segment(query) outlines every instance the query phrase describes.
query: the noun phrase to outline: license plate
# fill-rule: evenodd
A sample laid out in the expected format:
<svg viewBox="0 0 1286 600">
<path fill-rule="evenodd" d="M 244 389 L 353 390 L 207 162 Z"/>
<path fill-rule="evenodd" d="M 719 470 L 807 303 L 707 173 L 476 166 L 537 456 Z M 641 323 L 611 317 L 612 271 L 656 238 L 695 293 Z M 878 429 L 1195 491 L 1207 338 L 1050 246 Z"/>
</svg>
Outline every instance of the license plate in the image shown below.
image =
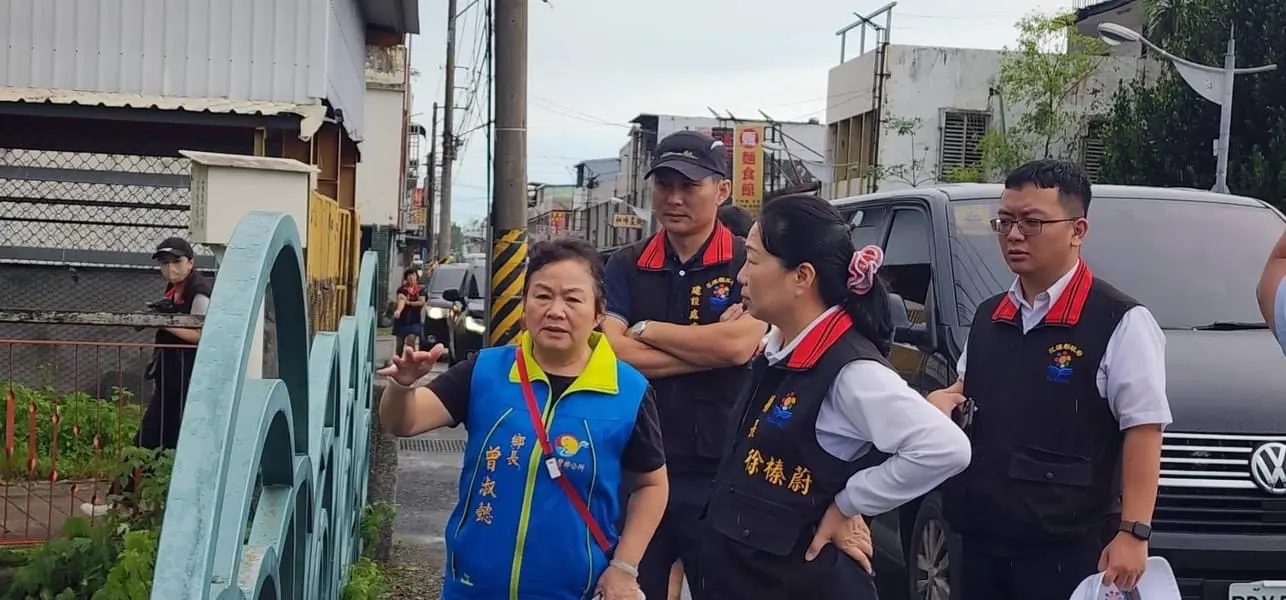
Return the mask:
<svg viewBox="0 0 1286 600">
<path fill-rule="evenodd" d="M 1266 582 L 1246 583 L 1235 583 L 1230 585 L 1228 596 L 1229 600 L 1286 600 L 1286 581 L 1270 581 Z"/>
</svg>

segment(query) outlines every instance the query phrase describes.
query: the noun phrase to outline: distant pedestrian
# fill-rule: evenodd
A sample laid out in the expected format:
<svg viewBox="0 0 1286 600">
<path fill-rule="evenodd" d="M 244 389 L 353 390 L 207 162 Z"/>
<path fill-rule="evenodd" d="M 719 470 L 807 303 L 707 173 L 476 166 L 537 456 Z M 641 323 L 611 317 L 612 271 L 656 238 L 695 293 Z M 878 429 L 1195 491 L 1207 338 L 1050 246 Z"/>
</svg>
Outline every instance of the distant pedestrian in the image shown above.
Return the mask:
<svg viewBox="0 0 1286 600">
<path fill-rule="evenodd" d="M 396 337 L 395 347 L 400 354 L 402 348 L 409 346 L 418 350 L 419 339 L 423 331 L 422 313 L 426 302 L 426 293 L 424 287 L 419 284 L 419 271 L 414 268 L 409 268 L 404 271 L 403 284 L 398 289 L 395 309 L 393 314 L 394 320 L 394 333 Z"/>
</svg>

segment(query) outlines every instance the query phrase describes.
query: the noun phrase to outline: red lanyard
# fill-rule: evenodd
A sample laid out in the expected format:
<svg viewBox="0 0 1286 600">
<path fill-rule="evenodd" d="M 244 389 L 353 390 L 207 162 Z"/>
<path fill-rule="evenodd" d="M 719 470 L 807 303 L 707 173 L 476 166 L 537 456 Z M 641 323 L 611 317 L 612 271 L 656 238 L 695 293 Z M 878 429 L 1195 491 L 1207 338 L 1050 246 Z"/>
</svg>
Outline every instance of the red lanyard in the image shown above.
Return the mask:
<svg viewBox="0 0 1286 600">
<path fill-rule="evenodd" d="M 583 499 L 579 495 L 571 482 L 563 475 L 553 454 L 553 450 L 530 380 L 523 350 L 520 345 L 516 349 L 516 361 L 520 377 L 520 383 L 534 430 L 541 448 L 545 468 L 552 479 L 557 482 L 585 523 L 590 533 L 604 553 L 610 552 L 611 546 Z"/>
</svg>

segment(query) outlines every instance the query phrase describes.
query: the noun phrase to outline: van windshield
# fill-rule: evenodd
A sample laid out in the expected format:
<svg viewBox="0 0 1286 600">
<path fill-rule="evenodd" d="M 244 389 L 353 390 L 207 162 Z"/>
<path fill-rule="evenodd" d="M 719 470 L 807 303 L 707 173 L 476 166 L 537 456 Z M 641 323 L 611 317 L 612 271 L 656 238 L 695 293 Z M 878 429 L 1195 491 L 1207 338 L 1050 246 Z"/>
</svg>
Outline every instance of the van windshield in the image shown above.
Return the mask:
<svg viewBox="0 0 1286 600">
<path fill-rule="evenodd" d="M 1208 202 L 1111 197 L 1093 199 L 1089 215 L 1090 228 L 1082 254 L 1093 273 L 1146 305 L 1164 329 L 1186 329 L 1218 323 L 1263 323 L 1256 302 L 1255 289 L 1268 254 L 1286 226 L 1281 217 L 1268 208 Z M 949 231 L 960 324 L 971 324 L 975 307 L 985 299 L 1008 288 L 1013 280 L 989 223 L 999 206 L 997 200 L 954 201 L 949 204 Z"/>
<path fill-rule="evenodd" d="M 439 295 L 441 295 L 445 290 L 453 288 L 460 292 L 467 269 L 464 267 L 453 267 L 439 266 L 431 276 L 429 284 L 429 293 Z"/>
</svg>

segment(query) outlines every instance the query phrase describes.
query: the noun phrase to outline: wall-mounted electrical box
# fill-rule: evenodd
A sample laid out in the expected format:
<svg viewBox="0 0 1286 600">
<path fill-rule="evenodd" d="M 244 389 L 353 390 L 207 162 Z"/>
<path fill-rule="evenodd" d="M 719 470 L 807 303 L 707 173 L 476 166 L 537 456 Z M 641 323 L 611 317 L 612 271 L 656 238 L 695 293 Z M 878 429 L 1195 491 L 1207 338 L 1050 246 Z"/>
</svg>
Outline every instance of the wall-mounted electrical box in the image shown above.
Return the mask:
<svg viewBox="0 0 1286 600">
<path fill-rule="evenodd" d="M 240 220 L 251 211 L 281 212 L 290 215 L 298 227 L 301 240 L 306 246 L 309 198 L 316 182 L 317 168 L 292 159 L 226 154 L 181 150 L 180 154 L 191 160 L 190 203 L 190 242 L 211 245 L 226 245 Z"/>
</svg>

